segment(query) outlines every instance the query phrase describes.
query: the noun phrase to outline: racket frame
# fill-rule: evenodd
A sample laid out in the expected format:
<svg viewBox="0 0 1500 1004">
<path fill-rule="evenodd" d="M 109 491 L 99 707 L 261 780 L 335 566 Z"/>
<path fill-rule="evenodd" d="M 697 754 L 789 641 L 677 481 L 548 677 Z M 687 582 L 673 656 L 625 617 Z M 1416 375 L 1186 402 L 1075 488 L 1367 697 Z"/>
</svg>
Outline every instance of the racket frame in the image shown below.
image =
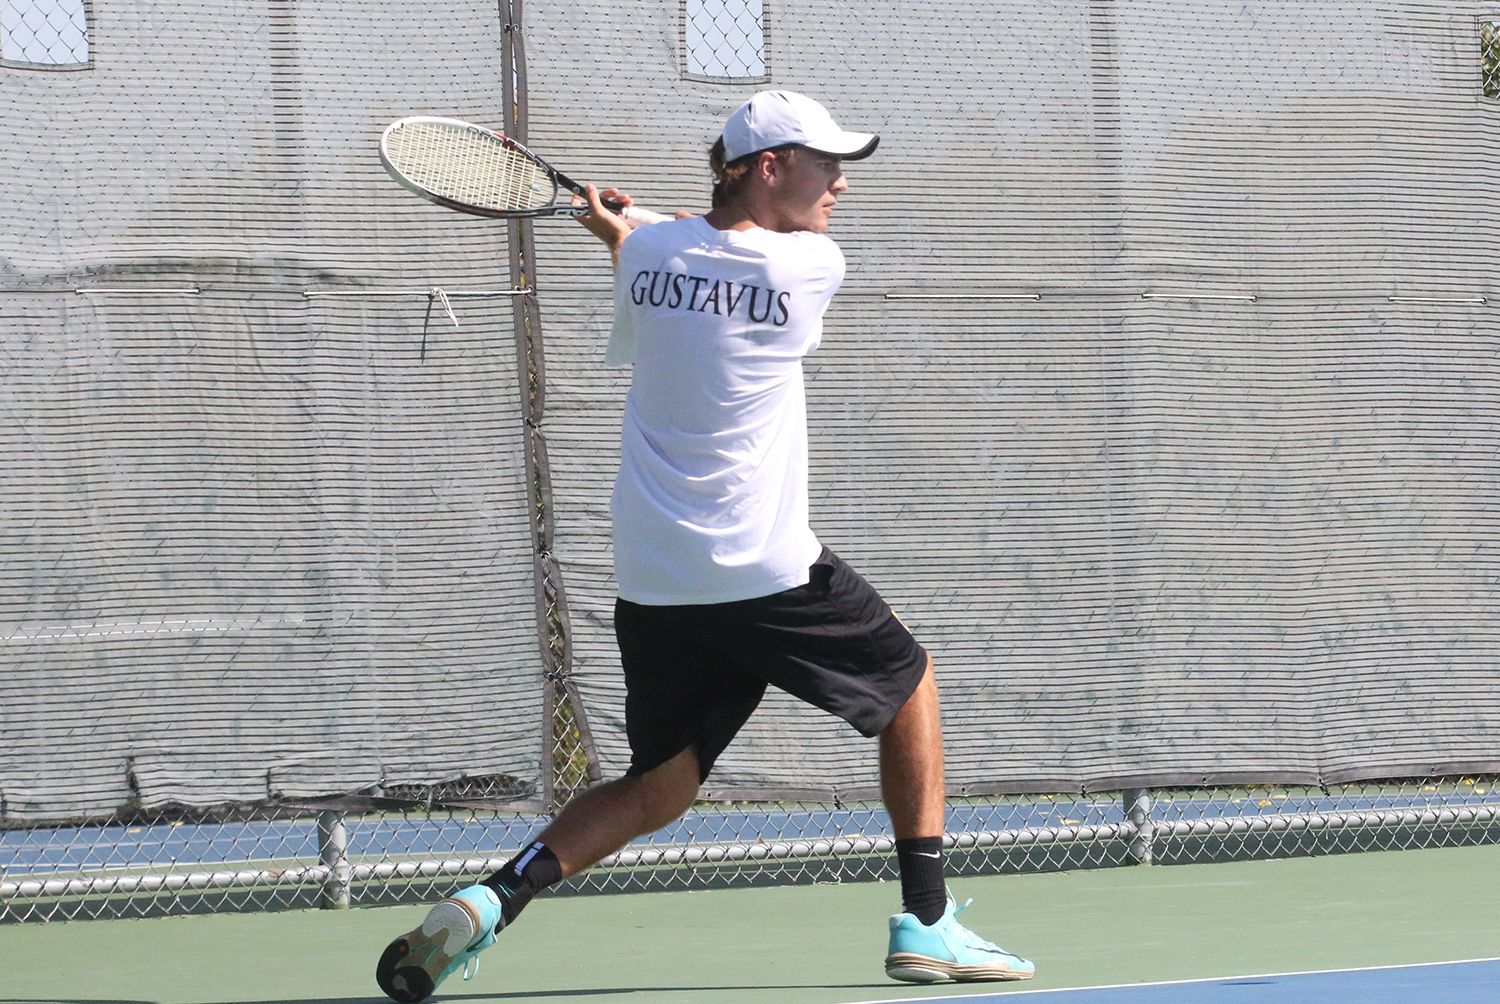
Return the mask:
<svg viewBox="0 0 1500 1004">
<path fill-rule="evenodd" d="M 409 116 L 391 123 L 382 133 L 379 144 L 380 160 L 387 172 L 400 186 L 430 202 L 466 214 L 491 218 L 535 218 L 556 216 L 577 217 L 586 215 L 591 211 L 587 204 L 576 206 L 558 201 L 561 189 L 566 189 L 571 195 L 586 196 L 585 188 L 554 168 L 517 141 L 498 132 L 465 121 L 435 116 Z M 553 182 L 552 202 L 543 206 L 525 209 L 493 209 L 455 200 L 435 193 L 411 179 L 393 163 L 388 153 L 389 136 L 397 130 L 413 123 L 430 123 L 472 132 L 500 142 L 540 167 Z M 607 202 L 605 206 L 618 214 L 628 207 Z"/>
</svg>

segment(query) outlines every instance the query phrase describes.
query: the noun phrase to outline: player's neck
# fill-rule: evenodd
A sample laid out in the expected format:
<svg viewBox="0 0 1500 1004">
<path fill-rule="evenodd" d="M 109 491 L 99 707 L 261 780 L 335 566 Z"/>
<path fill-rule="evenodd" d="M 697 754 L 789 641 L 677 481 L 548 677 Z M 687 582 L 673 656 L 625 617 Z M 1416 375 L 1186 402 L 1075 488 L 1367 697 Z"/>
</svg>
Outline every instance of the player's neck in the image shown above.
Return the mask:
<svg viewBox="0 0 1500 1004">
<path fill-rule="evenodd" d="M 743 232 L 762 226 L 745 205 L 731 205 L 714 208 L 703 217 L 706 223 L 718 230 Z"/>
<path fill-rule="evenodd" d="M 797 225 L 792 215 L 780 210 L 774 199 L 753 188 L 749 192 L 725 205 L 713 209 L 703 217 L 705 222 L 721 231 L 735 231 L 742 232 L 759 228 L 774 232 L 791 233 L 811 228 Z"/>
</svg>

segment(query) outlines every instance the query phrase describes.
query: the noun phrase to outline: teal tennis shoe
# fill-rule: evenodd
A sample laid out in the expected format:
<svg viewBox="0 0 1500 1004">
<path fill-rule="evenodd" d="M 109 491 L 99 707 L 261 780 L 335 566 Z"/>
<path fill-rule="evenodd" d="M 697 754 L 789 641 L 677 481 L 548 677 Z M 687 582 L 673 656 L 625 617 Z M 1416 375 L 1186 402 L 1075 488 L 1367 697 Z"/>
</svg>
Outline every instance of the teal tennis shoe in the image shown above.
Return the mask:
<svg viewBox="0 0 1500 1004">
<path fill-rule="evenodd" d="M 963 982 L 1025 980 L 1033 977 L 1035 968 L 1032 963 L 985 940 L 958 923 L 955 916 L 969 905 L 972 899 L 957 908 L 950 890 L 944 915 L 932 925 L 924 925 L 913 915 L 901 912 L 889 919 L 890 936 L 888 956 L 885 961 L 886 974 L 893 979 L 916 983 L 927 983 L 950 980 Z"/>
<path fill-rule="evenodd" d="M 420 927 L 395 939 L 383 953 L 377 965 L 376 980 L 383 992 L 400 1004 L 413 1004 L 429 997 L 448 976 L 462 968 L 467 981 L 478 969 L 478 954 L 495 942 L 498 931 L 504 925 L 500 895 L 488 886 L 476 885 L 460 891 L 436 904 L 429 912 Z"/>
</svg>

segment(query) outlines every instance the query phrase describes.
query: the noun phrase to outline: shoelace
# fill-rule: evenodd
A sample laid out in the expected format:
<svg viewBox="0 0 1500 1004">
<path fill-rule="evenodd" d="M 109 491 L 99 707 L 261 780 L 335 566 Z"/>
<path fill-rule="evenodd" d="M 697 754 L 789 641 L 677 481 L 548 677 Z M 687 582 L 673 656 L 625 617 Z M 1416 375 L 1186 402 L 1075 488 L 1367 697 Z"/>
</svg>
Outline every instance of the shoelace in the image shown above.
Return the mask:
<svg viewBox="0 0 1500 1004">
<path fill-rule="evenodd" d="M 477 973 L 479 966 L 479 957 L 476 955 L 466 961 L 463 973 L 462 980 L 469 981 Z"/>
<path fill-rule="evenodd" d="M 954 924 L 962 934 L 962 938 L 968 947 L 993 951 L 1003 954 L 1011 954 L 997 945 L 984 939 L 971 930 L 962 925 Z M 974 901 L 970 898 L 955 909 L 953 914 L 955 918 Z"/>
</svg>

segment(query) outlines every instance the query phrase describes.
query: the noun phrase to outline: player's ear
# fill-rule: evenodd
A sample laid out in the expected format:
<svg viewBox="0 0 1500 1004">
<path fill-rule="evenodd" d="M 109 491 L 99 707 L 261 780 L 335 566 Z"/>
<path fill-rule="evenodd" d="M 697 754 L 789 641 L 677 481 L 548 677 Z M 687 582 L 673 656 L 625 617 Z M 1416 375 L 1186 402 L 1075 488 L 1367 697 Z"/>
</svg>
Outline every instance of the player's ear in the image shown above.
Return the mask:
<svg viewBox="0 0 1500 1004">
<path fill-rule="evenodd" d="M 782 163 L 773 151 L 767 150 L 760 153 L 755 168 L 763 183 L 774 187 L 777 183 L 782 172 Z"/>
</svg>

